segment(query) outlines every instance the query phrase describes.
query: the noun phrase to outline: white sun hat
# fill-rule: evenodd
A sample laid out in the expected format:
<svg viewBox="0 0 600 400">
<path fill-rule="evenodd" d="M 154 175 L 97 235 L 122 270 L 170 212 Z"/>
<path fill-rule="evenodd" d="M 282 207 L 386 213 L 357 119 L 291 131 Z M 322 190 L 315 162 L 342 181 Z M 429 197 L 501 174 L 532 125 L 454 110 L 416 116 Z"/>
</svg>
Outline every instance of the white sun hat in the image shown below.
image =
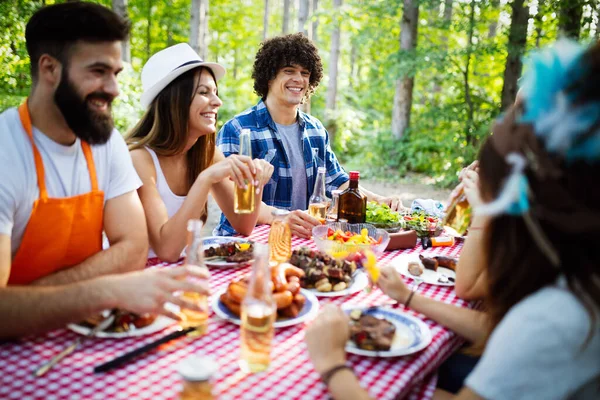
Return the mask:
<svg viewBox="0 0 600 400">
<path fill-rule="evenodd" d="M 225 75 L 225 68 L 217 63 L 204 62 L 192 48 L 186 43 L 180 43 L 167 48 L 158 52 L 149 58 L 142 70 L 141 76 L 143 92 L 141 96 L 141 104 L 146 110 L 158 94 L 170 83 L 179 76 L 192 69 L 203 66 L 211 69 L 217 81 Z"/>
</svg>

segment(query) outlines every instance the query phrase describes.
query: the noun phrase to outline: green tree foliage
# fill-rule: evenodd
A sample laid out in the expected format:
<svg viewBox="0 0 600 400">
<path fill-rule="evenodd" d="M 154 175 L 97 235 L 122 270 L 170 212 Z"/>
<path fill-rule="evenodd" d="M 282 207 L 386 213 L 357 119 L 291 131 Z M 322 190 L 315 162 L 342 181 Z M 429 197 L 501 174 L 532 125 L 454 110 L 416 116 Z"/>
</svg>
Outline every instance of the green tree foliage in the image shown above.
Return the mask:
<svg viewBox="0 0 600 400">
<path fill-rule="evenodd" d="M 319 0 L 318 12 L 309 16 L 309 23 L 318 22 L 317 42 L 324 65 L 325 76 L 311 102 L 311 113 L 336 129 L 335 150 L 346 165 L 358 168 L 365 174 L 396 179 L 410 171 L 428 174 L 443 185 L 455 181 L 457 170 L 475 158 L 482 139 L 488 135 L 492 122 L 499 112 L 510 20 L 510 3 L 506 0 L 454 0 L 451 21 L 444 19 L 445 0 L 420 0 L 420 10 L 417 49 L 411 52 L 398 51 L 403 0 L 345 0 L 340 12 L 334 12 L 333 0 Z M 253 0 L 209 0 L 209 42 L 208 60 L 222 63 L 229 72 L 219 84 L 219 94 L 224 103 L 219 116 L 220 124 L 258 101 L 253 92 L 251 74 L 254 56 L 262 39 L 264 4 Z M 140 70 L 150 55 L 172 44 L 188 41 L 190 29 L 190 0 L 129 0 L 128 5 L 132 26 L 131 44 L 132 61 L 120 76 L 121 94 L 113 106 L 117 126 L 123 133 L 133 126 L 143 111 L 138 104 L 141 91 Z M 29 64 L 24 39 L 25 22 L 43 3 L 51 4 L 56 1 L 0 0 L 0 110 L 19 104 L 28 93 L 30 85 Z M 554 42 L 558 34 L 562 0 L 530 0 L 526 51 Z M 400 141 L 393 139 L 390 132 L 392 104 L 396 79 L 405 73 L 416 76 L 410 130 Z M 341 22 L 342 39 L 338 76 L 337 108 L 332 115 L 325 115 L 325 100 L 331 34 L 336 21 Z M 580 34 L 582 41 L 598 37 L 596 0 L 587 0 L 583 2 Z M 282 32 L 283 0 L 270 0 L 269 37 Z M 297 11 L 292 7 L 290 18 L 291 31 L 296 31 Z M 111 0 L 94 0 L 110 8 Z M 564 0 L 579 5 L 582 0 Z"/>
</svg>

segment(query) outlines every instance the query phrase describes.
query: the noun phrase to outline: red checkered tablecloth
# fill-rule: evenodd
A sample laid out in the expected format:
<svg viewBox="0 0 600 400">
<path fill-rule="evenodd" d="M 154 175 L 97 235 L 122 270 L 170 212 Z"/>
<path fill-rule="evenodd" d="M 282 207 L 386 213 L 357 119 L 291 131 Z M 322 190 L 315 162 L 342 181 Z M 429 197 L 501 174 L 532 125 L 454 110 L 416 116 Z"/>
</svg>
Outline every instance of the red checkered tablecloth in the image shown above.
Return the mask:
<svg viewBox="0 0 600 400">
<path fill-rule="evenodd" d="M 33 369 L 56 354 L 77 338 L 77 334 L 65 329 L 53 331 L 48 334 L 28 337 L 0 345 L 0 399 L 172 399 L 177 397 L 182 385 L 176 369 L 178 362 L 191 355 L 207 355 L 215 358 L 221 367 L 214 380 L 214 394 L 219 399 L 327 399 L 327 391 L 310 363 L 304 341 L 304 324 L 276 330 L 272 353 L 272 363 L 267 373 L 245 374 L 238 368 L 239 346 L 239 326 L 217 319 L 213 314 L 207 335 L 197 338 L 183 338 L 172 342 L 118 369 L 102 374 L 93 374 L 93 367 L 154 340 L 176 329 L 175 326 L 149 336 L 120 339 L 89 339 L 74 353 L 66 358 L 41 378 L 34 378 L 31 373 Z M 435 371 L 444 360 L 461 345 L 462 340 L 446 328 L 410 310 L 404 310 L 423 319 L 431 329 L 433 340 L 427 348 L 414 355 L 388 359 L 348 355 L 348 362 L 353 368 L 361 383 L 373 398 L 382 399 L 408 398 L 413 399 L 431 399 L 437 379 Z M 321 299 L 321 303 L 376 305 L 390 301 L 379 289 L 368 292 L 360 292 L 348 297 Z M 423 284 L 418 289 L 420 293 L 435 299 L 462 307 L 470 307 L 470 304 L 456 297 L 453 288 Z M 231 270 L 213 269 L 210 284 L 215 292 L 248 272 L 248 268 Z M 249 239 L 267 244 L 269 226 L 260 226 L 255 229 Z M 401 253 L 422 252 L 421 245 L 410 250 L 386 252 L 380 259 L 380 265 L 388 263 Z M 427 250 L 438 255 L 458 256 L 462 243 L 449 248 Z M 315 248 L 313 241 L 293 238 L 293 246 L 306 245 Z M 169 266 L 154 260 L 149 260 L 149 265 Z"/>
</svg>

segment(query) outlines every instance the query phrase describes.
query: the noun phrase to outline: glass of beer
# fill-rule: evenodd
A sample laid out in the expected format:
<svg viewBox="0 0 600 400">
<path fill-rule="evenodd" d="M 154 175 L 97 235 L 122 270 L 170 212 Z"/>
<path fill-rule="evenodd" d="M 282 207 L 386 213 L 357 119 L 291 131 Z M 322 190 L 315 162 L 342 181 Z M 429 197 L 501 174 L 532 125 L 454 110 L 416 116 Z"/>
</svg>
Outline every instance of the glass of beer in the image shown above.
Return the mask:
<svg viewBox="0 0 600 400">
<path fill-rule="evenodd" d="M 247 179 L 245 181 L 245 187 L 241 187 L 236 184 L 235 186 L 234 201 L 234 211 L 238 214 L 249 214 L 253 212 L 255 207 L 255 190 L 254 183 Z M 245 156 L 252 158 L 250 131 L 249 129 L 242 129 L 239 140 L 240 142 L 239 154 Z"/>
<path fill-rule="evenodd" d="M 196 327 L 196 331 L 191 336 L 205 334 L 208 320 L 208 303 L 207 296 L 203 294 L 192 292 L 182 292 L 181 297 L 201 307 L 207 311 L 198 311 L 182 308 L 180 312 L 182 319 L 181 325 L 185 328 L 188 327 Z M 203 244 L 201 232 L 204 223 L 198 219 L 192 219 L 188 221 L 187 228 L 188 232 L 185 263 L 187 265 L 204 266 L 203 249 Z"/>
<path fill-rule="evenodd" d="M 256 244 L 254 248 L 254 262 L 247 293 L 242 303 L 241 310 L 241 326 L 240 330 L 241 348 L 239 364 L 243 372 L 261 372 L 269 368 L 272 343 L 274 332 L 274 324 L 277 312 L 271 288 L 271 272 L 268 260 L 269 255 L 268 246 Z"/>
</svg>

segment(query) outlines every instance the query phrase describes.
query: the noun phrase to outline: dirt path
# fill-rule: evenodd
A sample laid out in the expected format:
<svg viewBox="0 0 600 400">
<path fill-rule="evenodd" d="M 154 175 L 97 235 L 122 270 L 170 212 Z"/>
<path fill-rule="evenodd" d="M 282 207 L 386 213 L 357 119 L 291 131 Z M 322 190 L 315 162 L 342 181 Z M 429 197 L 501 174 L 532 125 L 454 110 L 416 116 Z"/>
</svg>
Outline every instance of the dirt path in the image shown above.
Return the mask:
<svg viewBox="0 0 600 400">
<path fill-rule="evenodd" d="M 404 205 L 409 207 L 414 199 L 418 198 L 427 199 L 433 199 L 444 202 L 450 194 L 450 190 L 436 188 L 435 186 L 421 183 L 394 183 L 374 180 L 362 179 L 360 184 L 368 190 L 381 195 L 389 195 L 400 194 Z M 205 235 L 212 235 L 213 228 L 217 225 L 220 215 L 220 210 L 210 195 L 209 197 L 209 217 L 204 232 Z"/>
</svg>

